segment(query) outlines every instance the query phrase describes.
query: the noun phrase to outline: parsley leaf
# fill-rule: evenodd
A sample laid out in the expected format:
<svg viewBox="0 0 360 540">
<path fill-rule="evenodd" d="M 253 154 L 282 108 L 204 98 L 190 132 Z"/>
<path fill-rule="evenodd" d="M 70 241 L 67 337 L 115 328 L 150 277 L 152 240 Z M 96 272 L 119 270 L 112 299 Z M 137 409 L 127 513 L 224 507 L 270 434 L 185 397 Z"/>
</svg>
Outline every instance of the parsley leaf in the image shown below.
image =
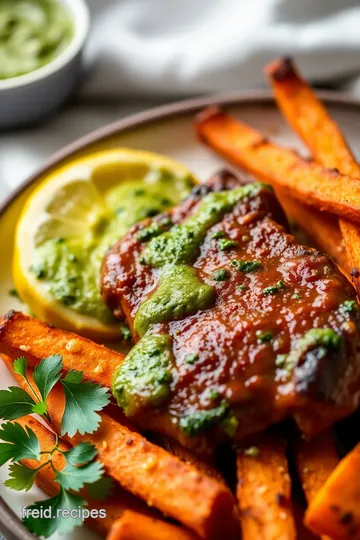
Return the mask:
<svg viewBox="0 0 360 540">
<path fill-rule="evenodd" d="M 0 465 L 4 465 L 8 460 L 19 461 L 23 459 L 31 459 L 40 460 L 40 447 L 39 442 L 34 432 L 28 427 L 23 428 L 19 423 L 15 423 L 7 422 L 0 427 L 0 439 L 6 442 L 0 444 Z"/>
<path fill-rule="evenodd" d="M 70 489 L 77 491 L 84 487 L 84 483 L 90 483 L 98 481 L 101 477 L 103 473 L 103 464 L 97 460 L 82 466 L 74 466 L 68 463 L 62 471 L 58 471 L 56 475 L 56 481 L 66 490 Z"/>
<path fill-rule="evenodd" d="M 90 461 L 96 457 L 97 453 L 95 446 L 87 442 L 83 442 L 85 443 L 81 443 L 67 451 L 63 452 L 63 454 L 68 464 L 74 465 L 79 465 L 84 464 Z"/>
<path fill-rule="evenodd" d="M 14 420 L 33 412 L 33 408 L 36 404 L 32 397 L 24 390 L 15 386 L 11 386 L 6 390 L 0 390 L 0 418 L 7 420 Z"/>
<path fill-rule="evenodd" d="M 35 367 L 34 372 L 34 380 L 44 402 L 45 402 L 50 392 L 55 385 L 61 377 L 61 371 L 63 366 L 62 361 L 62 357 L 59 355 L 53 355 L 44 359 Z"/>
<path fill-rule="evenodd" d="M 21 463 L 11 463 L 9 469 L 9 474 L 10 478 L 4 482 L 5 486 L 17 491 L 23 491 L 21 490 L 29 491 L 33 484 L 37 473 L 37 469 L 32 469 Z"/>
<path fill-rule="evenodd" d="M 20 375 L 24 378 L 26 379 L 26 376 L 27 362 L 25 357 L 18 357 L 14 362 L 13 364 L 14 372 Z"/>
<path fill-rule="evenodd" d="M 86 501 L 77 495 L 71 493 L 61 489 L 59 493 L 54 497 L 38 502 L 28 507 L 31 512 L 23 520 L 28 529 L 35 534 L 46 538 L 50 536 L 56 531 L 62 534 L 70 532 L 74 527 L 82 524 L 81 517 L 71 518 L 70 513 L 68 518 L 62 517 L 60 510 L 67 510 L 71 513 L 71 510 L 78 510 L 86 505 Z M 42 515 L 51 517 L 35 517 L 31 513 L 34 510 L 42 511 Z"/>
<path fill-rule="evenodd" d="M 62 420 L 61 431 L 61 435 L 68 433 L 69 437 L 73 437 L 78 432 L 81 434 L 88 433 L 92 433 L 97 430 L 101 419 L 97 412 L 103 409 L 109 402 L 109 394 L 107 389 L 97 384 L 92 383 L 88 381 L 82 382 L 82 372 L 70 371 L 61 382 L 63 386 L 66 400 L 66 404 Z"/>
</svg>

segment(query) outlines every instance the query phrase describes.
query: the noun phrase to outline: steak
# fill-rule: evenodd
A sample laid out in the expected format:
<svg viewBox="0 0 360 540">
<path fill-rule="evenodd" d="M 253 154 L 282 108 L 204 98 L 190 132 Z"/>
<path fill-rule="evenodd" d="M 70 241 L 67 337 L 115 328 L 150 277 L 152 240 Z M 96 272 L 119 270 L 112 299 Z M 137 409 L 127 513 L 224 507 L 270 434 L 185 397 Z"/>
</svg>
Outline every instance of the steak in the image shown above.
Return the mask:
<svg viewBox="0 0 360 540">
<path fill-rule="evenodd" d="M 360 316 L 354 290 L 329 258 L 314 249 L 301 245 L 289 234 L 286 219 L 270 186 L 258 183 L 242 185 L 232 173 L 222 171 L 205 184 L 196 187 L 189 198 L 167 213 L 137 224 L 105 256 L 102 272 L 102 296 L 114 314 L 125 315 L 136 343 L 114 375 L 113 393 L 126 415 L 142 426 L 174 437 L 183 444 L 196 449 L 228 439 L 242 439 L 288 417 L 294 417 L 306 435 L 320 431 L 357 407 L 359 370 L 358 353 Z"/>
</svg>

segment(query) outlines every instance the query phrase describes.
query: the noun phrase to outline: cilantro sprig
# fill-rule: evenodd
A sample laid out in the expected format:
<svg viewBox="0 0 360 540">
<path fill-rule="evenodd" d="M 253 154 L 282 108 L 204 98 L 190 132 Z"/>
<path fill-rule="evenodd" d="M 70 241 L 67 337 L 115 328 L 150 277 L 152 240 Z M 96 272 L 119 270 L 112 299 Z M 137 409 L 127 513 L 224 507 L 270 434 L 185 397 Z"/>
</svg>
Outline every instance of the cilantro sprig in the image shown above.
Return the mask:
<svg viewBox="0 0 360 540">
<path fill-rule="evenodd" d="M 96 413 L 103 409 L 109 402 L 109 394 L 107 389 L 89 381 L 83 383 L 83 375 L 81 371 L 71 370 L 64 377 L 62 373 L 63 365 L 61 355 L 53 355 L 44 359 L 35 367 L 33 377 L 36 387 L 31 383 L 27 375 L 27 362 L 25 357 L 18 357 L 14 363 L 14 371 L 24 379 L 27 386 L 28 391 L 13 385 L 6 390 L 0 390 L 0 418 L 4 420 L 15 420 L 27 414 L 35 413 L 45 416 L 47 420 L 51 422 L 46 403 L 49 395 L 56 383 L 60 382 L 64 390 L 66 403 L 61 426 L 61 436 L 67 434 L 72 438 L 77 432 L 81 434 L 92 433 L 98 429 L 101 417 Z"/>
<path fill-rule="evenodd" d="M 61 355 L 52 355 L 42 360 L 34 370 L 32 383 L 27 374 L 27 362 L 25 357 L 18 357 L 13 364 L 15 372 L 24 379 L 24 385 L 28 391 L 13 385 L 6 390 L 0 390 L 0 418 L 6 421 L 0 428 L 0 466 L 9 462 L 9 477 L 4 484 L 15 491 L 28 491 L 32 486 L 38 473 L 43 467 L 50 466 L 55 473 L 55 480 L 59 485 L 59 493 L 54 497 L 36 503 L 28 508 L 28 514 L 23 520 L 25 525 L 38 536 L 47 537 L 55 532 L 66 533 L 82 522 L 79 517 L 64 519 L 58 511 L 62 509 L 70 510 L 83 508 L 87 503 L 77 492 L 86 487 L 93 498 L 106 498 L 112 486 L 110 479 L 103 476 L 104 472 L 102 463 L 96 460 L 97 452 L 95 446 L 87 442 L 83 442 L 66 451 L 62 450 L 57 435 L 53 447 L 47 451 L 42 451 L 37 436 L 31 428 L 14 421 L 28 414 L 37 413 L 51 423 L 51 418 L 48 411 L 47 402 L 52 390 L 58 382 L 63 386 L 65 397 L 65 407 L 61 425 L 61 435 L 67 434 L 72 438 L 77 432 L 81 434 L 92 433 L 98 429 L 101 419 L 98 413 L 109 403 L 109 394 L 107 389 L 88 381 L 84 382 L 82 372 L 73 370 L 64 375 Z M 66 465 L 61 469 L 56 468 L 55 453 L 62 453 Z M 43 513 L 42 517 L 34 517 L 30 511 L 42 508 Z M 31 459 L 38 463 L 30 468 L 22 461 Z"/>
</svg>

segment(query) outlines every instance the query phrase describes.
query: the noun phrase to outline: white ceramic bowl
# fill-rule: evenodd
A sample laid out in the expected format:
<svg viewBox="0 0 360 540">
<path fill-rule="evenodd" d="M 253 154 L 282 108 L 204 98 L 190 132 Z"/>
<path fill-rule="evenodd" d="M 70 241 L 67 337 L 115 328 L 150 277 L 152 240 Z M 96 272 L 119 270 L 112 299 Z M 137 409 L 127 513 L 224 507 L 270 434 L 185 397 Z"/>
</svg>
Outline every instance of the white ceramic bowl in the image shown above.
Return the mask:
<svg viewBox="0 0 360 540">
<path fill-rule="evenodd" d="M 49 63 L 34 71 L 20 76 L 0 81 L 0 129 L 14 127 L 37 121 L 58 107 L 72 92 L 81 73 L 82 52 L 89 31 L 90 15 L 85 0 L 58 0 L 64 4 L 70 13 L 74 27 L 74 34 L 72 40 L 62 53 Z"/>
</svg>

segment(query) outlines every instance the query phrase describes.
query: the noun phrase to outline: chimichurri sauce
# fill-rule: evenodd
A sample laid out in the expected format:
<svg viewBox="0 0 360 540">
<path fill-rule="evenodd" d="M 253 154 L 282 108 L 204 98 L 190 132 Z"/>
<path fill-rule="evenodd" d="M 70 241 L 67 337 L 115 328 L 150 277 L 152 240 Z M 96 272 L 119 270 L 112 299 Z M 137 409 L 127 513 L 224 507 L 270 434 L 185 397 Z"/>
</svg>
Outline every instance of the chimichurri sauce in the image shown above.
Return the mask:
<svg viewBox="0 0 360 540">
<path fill-rule="evenodd" d="M 142 180 L 131 180 L 122 182 L 110 189 L 105 195 L 105 213 L 100 215 L 85 237 L 65 238 L 54 238 L 39 245 L 35 251 L 31 270 L 38 279 L 46 281 L 50 293 L 56 300 L 82 314 L 92 316 L 105 323 L 111 323 L 116 320 L 101 298 L 99 285 L 102 260 L 107 250 L 126 233 L 133 224 L 147 217 L 153 216 L 175 205 L 189 193 L 194 185 L 194 180 L 189 176 L 178 176 L 166 170 L 151 170 Z"/>
<path fill-rule="evenodd" d="M 66 9 L 60 2 L 52 0 L 0 0 L 0 79 L 8 79 L 31 72 L 49 63 L 67 47 L 73 36 L 73 24 L 69 14 Z"/>
</svg>

